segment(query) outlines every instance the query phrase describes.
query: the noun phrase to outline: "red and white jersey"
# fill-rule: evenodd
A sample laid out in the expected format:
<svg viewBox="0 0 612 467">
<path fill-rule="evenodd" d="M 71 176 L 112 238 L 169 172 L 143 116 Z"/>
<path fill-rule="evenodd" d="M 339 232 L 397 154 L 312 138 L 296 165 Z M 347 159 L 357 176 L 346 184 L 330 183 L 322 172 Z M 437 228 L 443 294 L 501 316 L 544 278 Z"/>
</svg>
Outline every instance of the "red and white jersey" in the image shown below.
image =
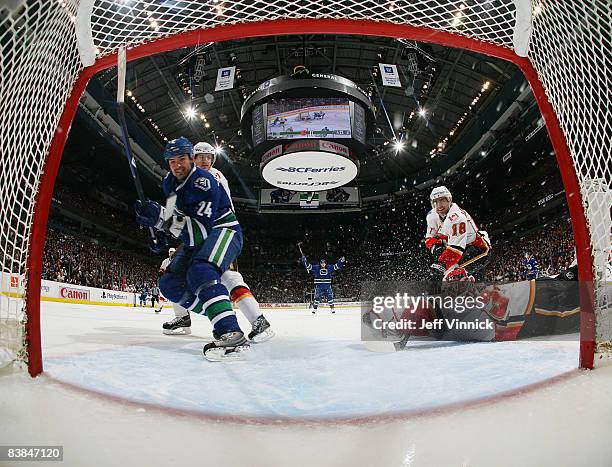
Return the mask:
<svg viewBox="0 0 612 467">
<path fill-rule="evenodd" d="M 479 232 L 477 225 L 471 216 L 464 210 L 459 207 L 456 203 L 452 203 L 446 216 L 443 220 L 433 209 L 428 213 L 427 218 L 426 247 L 430 249 L 435 243 L 442 243 L 446 246 L 446 250 L 440 255 L 439 260 L 445 263 L 448 268 L 459 262 L 467 246 L 473 246 L 483 249 L 489 249 L 488 235 L 484 232 Z"/>
<path fill-rule="evenodd" d="M 230 201 L 232 209 L 234 212 L 234 208 L 228 181 L 221 171 L 213 167 L 212 166 L 209 170 L 209 171 L 216 179 L 226 192 Z"/>
<path fill-rule="evenodd" d="M 166 270 L 172 259 L 170 256 L 162 261 L 159 271 L 161 273 L 165 273 Z"/>
<path fill-rule="evenodd" d="M 464 250 L 466 246 L 476 241 L 478 234 L 478 227 L 470 215 L 464 210 L 459 207 L 456 203 L 452 203 L 446 217 L 442 220 L 433 208 L 427 215 L 427 229 L 426 238 L 436 237 L 445 242 L 447 246 L 455 246 Z"/>
</svg>

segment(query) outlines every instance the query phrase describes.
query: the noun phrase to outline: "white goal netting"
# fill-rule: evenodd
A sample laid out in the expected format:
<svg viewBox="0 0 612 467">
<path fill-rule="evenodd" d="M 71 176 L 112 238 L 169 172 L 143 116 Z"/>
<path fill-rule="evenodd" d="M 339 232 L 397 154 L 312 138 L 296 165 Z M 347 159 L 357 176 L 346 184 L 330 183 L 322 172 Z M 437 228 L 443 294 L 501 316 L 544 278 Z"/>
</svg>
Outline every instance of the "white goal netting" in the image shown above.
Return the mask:
<svg viewBox="0 0 612 467">
<path fill-rule="evenodd" d="M 578 180 L 589 232 L 589 254 L 594 265 L 597 338 L 599 342 L 609 341 L 612 335 L 609 304 L 605 290 L 605 271 L 610 263 L 610 200 L 612 129 L 609 92 L 612 87 L 611 33 L 612 3 L 608 0 L 462 0 L 238 0 L 177 1 L 103 0 L 6 0 L 0 4 L 0 241 L 0 348 L 9 349 L 14 358 L 25 361 L 34 357 L 26 352 L 23 329 L 30 314 L 23 299 L 28 288 L 28 260 L 37 194 L 54 135 L 69 130 L 57 126 L 74 84 L 82 70 L 96 59 L 112 54 L 122 45 L 132 48 L 151 41 L 189 31 L 210 31 L 222 26 L 244 25 L 243 36 L 234 34 L 233 39 L 255 34 L 296 33 L 288 26 L 256 25 L 264 21 L 291 19 L 307 21 L 312 33 L 318 33 L 317 20 L 359 20 L 377 25 L 381 35 L 387 34 L 385 25 L 405 25 L 448 33 L 512 50 L 518 33 L 524 38 L 532 22 L 531 42 L 528 56 L 551 103 L 570 151 L 573 169 Z M 338 33 L 347 33 L 348 29 L 337 28 Z M 201 42 L 207 42 L 206 34 L 201 34 Z"/>
</svg>

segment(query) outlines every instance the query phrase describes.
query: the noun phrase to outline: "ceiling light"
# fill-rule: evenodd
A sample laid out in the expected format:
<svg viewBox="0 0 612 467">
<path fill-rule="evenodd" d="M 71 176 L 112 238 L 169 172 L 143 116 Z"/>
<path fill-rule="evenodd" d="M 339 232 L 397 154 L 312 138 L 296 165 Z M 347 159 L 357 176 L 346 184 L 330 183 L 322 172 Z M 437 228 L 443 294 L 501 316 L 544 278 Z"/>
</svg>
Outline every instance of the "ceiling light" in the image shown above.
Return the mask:
<svg viewBox="0 0 612 467">
<path fill-rule="evenodd" d="M 187 117 L 191 119 L 195 117 L 196 113 L 195 109 L 191 107 L 189 107 L 186 109 L 186 113 Z"/>
</svg>

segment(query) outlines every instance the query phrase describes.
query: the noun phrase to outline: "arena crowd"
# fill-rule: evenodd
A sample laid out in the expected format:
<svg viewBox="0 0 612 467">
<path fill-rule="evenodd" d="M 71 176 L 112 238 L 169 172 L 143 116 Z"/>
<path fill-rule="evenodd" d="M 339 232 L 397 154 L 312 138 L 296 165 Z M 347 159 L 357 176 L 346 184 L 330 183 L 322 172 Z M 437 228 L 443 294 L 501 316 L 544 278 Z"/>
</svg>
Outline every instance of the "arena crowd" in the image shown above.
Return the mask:
<svg viewBox="0 0 612 467">
<path fill-rule="evenodd" d="M 313 288 L 312 279 L 299 262 L 298 238 L 306 239 L 303 246 L 310 262 L 317 262 L 323 256 L 332 264 L 341 256 L 347 257 L 347 267 L 335 275 L 334 286 L 335 295 L 340 298 L 355 299 L 359 297 L 362 282 L 393 280 L 411 281 L 424 280 L 432 259 L 424 247 L 422 240 L 422 229 L 407 230 L 407 223 L 399 220 L 381 223 L 379 219 L 370 223 L 339 224 L 332 230 L 324 226 L 302 226 L 296 236 L 281 236 L 270 230 L 274 223 L 253 227 L 246 216 L 245 229 L 245 243 L 239 263 L 240 270 L 260 302 L 300 302 L 307 301 Z M 48 232 L 43 265 L 43 279 L 115 290 L 136 291 L 157 281 L 159 264 L 164 256 L 147 256 L 128 249 L 120 249 L 84 235 L 50 228 Z M 522 236 L 518 235 L 497 243 L 493 237 L 493 259 L 487 270 L 486 280 L 514 281 L 523 279 L 522 261 L 527 251 L 536 257 L 542 274 L 553 275 L 566 268 L 574 259 L 574 248 L 571 224 L 565 216 Z M 118 222 L 116 229 L 121 232 L 124 224 Z"/>
</svg>

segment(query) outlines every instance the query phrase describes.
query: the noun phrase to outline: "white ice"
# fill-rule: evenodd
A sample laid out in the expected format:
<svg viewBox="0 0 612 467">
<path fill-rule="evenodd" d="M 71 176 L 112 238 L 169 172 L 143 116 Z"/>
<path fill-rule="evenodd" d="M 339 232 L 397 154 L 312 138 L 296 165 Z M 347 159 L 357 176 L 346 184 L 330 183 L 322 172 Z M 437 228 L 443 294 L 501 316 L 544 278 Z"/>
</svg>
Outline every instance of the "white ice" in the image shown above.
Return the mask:
<svg viewBox="0 0 612 467">
<path fill-rule="evenodd" d="M 572 341 L 431 346 L 389 354 L 369 353 L 359 340 L 359 310 L 343 309 L 333 316 L 324 308 L 314 317 L 307 310 L 266 312 L 278 335 L 274 340 L 254 347 L 250 361 L 225 364 L 205 362 L 200 351 L 211 330 L 206 320 L 195 316 L 192 337 L 164 337 L 158 329 L 171 312 L 153 313 L 152 309 L 85 306 L 43 303 L 43 336 L 46 374 L 33 380 L 22 374 L 4 374 L 0 379 L 0 444 L 64 444 L 66 465 L 375 465 L 611 465 L 612 453 L 610 438 L 612 366 L 590 372 L 572 371 L 577 365 L 577 344 Z M 511 396 L 465 406 L 466 401 L 491 396 L 563 374 L 558 380 Z M 201 414 L 248 416 L 250 421 L 219 422 Z M 399 416 L 395 418 L 368 419 L 382 414 Z M 360 417 L 350 422 L 336 419 Z"/>
</svg>

